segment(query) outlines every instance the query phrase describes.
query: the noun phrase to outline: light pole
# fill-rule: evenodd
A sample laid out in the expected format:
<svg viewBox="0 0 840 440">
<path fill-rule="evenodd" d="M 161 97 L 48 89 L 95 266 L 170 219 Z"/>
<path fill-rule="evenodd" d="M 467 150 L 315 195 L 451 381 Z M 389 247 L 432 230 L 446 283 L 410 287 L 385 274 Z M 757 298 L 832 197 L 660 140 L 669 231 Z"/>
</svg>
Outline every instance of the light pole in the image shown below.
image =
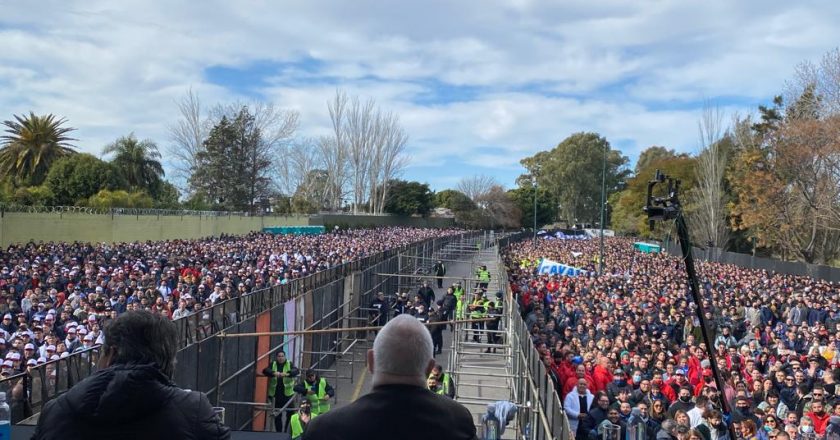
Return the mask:
<svg viewBox="0 0 840 440">
<path fill-rule="evenodd" d="M 603 275 L 604 267 L 604 229 L 605 215 L 606 193 L 606 180 L 607 162 L 608 144 L 605 144 L 604 149 L 604 156 L 602 174 L 601 203 L 600 228 L 600 245 L 599 268 L 599 275 Z"/>
<path fill-rule="evenodd" d="M 536 177 L 532 177 L 532 186 L 534 193 L 534 205 L 533 228 L 533 245 L 532 243 L 533 248 L 536 248 L 537 230 L 537 182 Z"/>
</svg>

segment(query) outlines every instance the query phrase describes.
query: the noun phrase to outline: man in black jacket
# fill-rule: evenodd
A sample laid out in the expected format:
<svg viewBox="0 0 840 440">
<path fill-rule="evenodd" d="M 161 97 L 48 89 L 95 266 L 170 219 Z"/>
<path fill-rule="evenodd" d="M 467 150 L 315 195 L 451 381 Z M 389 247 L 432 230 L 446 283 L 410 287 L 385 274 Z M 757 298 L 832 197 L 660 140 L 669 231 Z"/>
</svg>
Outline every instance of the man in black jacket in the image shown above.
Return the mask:
<svg viewBox="0 0 840 440">
<path fill-rule="evenodd" d="M 206 396 L 199 392 L 182 390 L 171 382 L 177 348 L 177 334 L 174 324 L 166 318 L 146 311 L 131 311 L 120 316 L 104 329 L 105 339 L 102 362 L 103 368 L 73 387 L 66 393 L 47 403 L 42 410 L 33 440 L 57 439 L 118 438 L 122 440 L 164 438 L 193 439 L 230 439 L 229 429 L 223 426 Z"/>
<path fill-rule="evenodd" d="M 378 440 L 382 439 L 419 440 L 477 440 L 476 431 L 471 414 L 464 406 L 447 397 L 433 393 L 427 387 L 427 378 L 435 365 L 432 353 L 432 342 L 428 330 L 414 318 L 402 314 L 392 320 L 380 331 L 375 340 L 373 349 L 367 352 L 368 371 L 372 374 L 372 391 L 349 405 L 314 418 L 303 435 L 303 440 Z"/>
<path fill-rule="evenodd" d="M 436 277 L 437 281 L 437 287 L 442 289 L 443 278 L 446 274 L 446 266 L 439 259 L 433 267 L 432 270 Z"/>
<path fill-rule="evenodd" d="M 418 294 L 422 299 L 425 303 L 427 307 L 431 308 L 435 303 L 435 298 L 436 298 L 434 290 L 428 285 L 428 281 L 423 281 L 422 285 L 418 291 Z"/>
</svg>

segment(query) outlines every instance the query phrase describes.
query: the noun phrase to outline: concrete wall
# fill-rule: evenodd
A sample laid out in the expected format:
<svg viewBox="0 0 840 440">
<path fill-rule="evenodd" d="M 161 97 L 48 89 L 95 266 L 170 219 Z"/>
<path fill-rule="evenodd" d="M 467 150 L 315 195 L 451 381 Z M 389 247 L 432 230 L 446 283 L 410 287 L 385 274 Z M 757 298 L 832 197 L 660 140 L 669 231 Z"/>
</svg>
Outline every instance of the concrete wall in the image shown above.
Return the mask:
<svg viewBox="0 0 840 440">
<path fill-rule="evenodd" d="M 338 225 L 343 226 L 407 225 L 422 227 L 446 227 L 452 224 L 451 219 L 430 219 L 383 216 L 351 216 L 347 215 L 251 217 L 241 216 L 219 217 L 194 216 L 118 215 L 106 215 L 79 213 L 35 213 L 5 212 L 0 217 L 0 246 L 5 247 L 13 243 L 26 242 L 30 240 L 46 241 L 118 242 L 175 239 L 190 239 L 227 234 L 243 234 L 272 226 Z"/>
</svg>

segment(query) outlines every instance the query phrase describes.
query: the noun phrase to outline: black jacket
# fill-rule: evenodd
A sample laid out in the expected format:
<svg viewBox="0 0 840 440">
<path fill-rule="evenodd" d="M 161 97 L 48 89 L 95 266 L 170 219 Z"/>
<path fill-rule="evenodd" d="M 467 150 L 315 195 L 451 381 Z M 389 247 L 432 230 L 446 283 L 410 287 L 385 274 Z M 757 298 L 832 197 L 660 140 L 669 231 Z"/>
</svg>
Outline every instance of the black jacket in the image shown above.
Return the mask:
<svg viewBox="0 0 840 440">
<path fill-rule="evenodd" d="M 303 436 L 303 440 L 394 440 L 473 440 L 477 439 L 473 417 L 464 406 L 447 397 L 433 393 L 425 388 L 409 385 L 386 385 L 376 387 L 368 394 L 348 405 L 321 415 L 313 419 Z"/>
<path fill-rule="evenodd" d="M 152 365 L 118 364 L 99 371 L 79 383 L 64 394 L 46 404 L 41 413 L 36 431 L 32 438 L 36 440 L 111 439 L 127 440 L 132 439 L 230 439 L 229 429 L 221 424 L 205 394 L 178 388 Z"/>
</svg>

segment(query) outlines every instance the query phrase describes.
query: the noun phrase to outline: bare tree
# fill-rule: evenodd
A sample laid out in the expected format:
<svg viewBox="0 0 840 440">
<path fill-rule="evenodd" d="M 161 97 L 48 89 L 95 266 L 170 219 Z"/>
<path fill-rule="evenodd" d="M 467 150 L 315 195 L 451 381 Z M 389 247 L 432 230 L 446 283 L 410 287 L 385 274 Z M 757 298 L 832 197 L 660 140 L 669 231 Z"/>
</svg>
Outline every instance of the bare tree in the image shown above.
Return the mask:
<svg viewBox="0 0 840 440">
<path fill-rule="evenodd" d="M 810 86 L 819 99 L 818 105 L 820 115 L 826 116 L 840 113 L 840 48 L 836 48 L 824 54 L 819 63 L 804 61 L 797 66 L 794 80 L 786 82 L 785 101 L 791 103 L 797 101 Z"/>
<path fill-rule="evenodd" d="M 492 176 L 480 175 L 474 175 L 471 177 L 466 177 L 461 179 L 457 184 L 456 189 L 464 194 L 472 200 L 477 203 L 480 201 L 481 197 L 489 193 L 494 186 L 499 186 L 499 183 Z"/>
<path fill-rule="evenodd" d="M 180 114 L 180 119 L 168 127 L 170 142 L 165 148 L 165 153 L 174 170 L 173 174 L 178 188 L 182 193 L 188 193 L 188 181 L 196 162 L 196 154 L 203 149 L 203 142 L 208 131 L 208 126 L 202 118 L 200 100 L 190 88 L 187 93 L 176 103 Z"/>
<path fill-rule="evenodd" d="M 308 175 L 320 165 L 323 161 L 320 156 L 321 151 L 318 147 L 316 139 L 310 138 L 302 138 L 283 145 L 281 148 L 282 152 L 279 160 L 276 161 L 275 165 L 277 177 L 276 181 L 276 185 L 281 193 L 290 197 L 293 196 L 296 191 L 303 183 Z"/>
<path fill-rule="evenodd" d="M 247 107 L 254 118 L 254 125 L 259 130 L 262 141 L 266 148 L 273 150 L 282 148 L 295 133 L 299 124 L 299 115 L 298 111 L 281 108 L 272 103 L 257 102 L 246 103 L 238 101 L 232 103 L 218 104 L 209 110 L 209 121 L 213 125 L 224 116 L 231 119 L 240 112 L 242 108 Z"/>
<path fill-rule="evenodd" d="M 724 146 L 722 141 L 724 137 L 723 124 L 723 114 L 719 107 L 707 103 L 704 107 L 700 121 L 698 122 L 699 138 L 702 149 L 698 158 L 696 172 L 698 181 L 694 197 L 696 209 L 691 218 L 695 235 L 704 242 L 716 247 L 724 248 L 729 240 L 725 195 L 725 175 L 728 158 L 728 152 Z"/>
<path fill-rule="evenodd" d="M 380 146 L 376 150 L 374 171 L 370 175 L 375 175 L 380 183 L 379 185 L 372 185 L 371 203 L 373 212 L 380 214 L 384 212 L 384 208 L 388 195 L 389 183 L 400 175 L 409 162 L 410 158 L 405 152 L 408 136 L 400 126 L 398 117 L 387 113 L 381 121 L 382 130 Z"/>
<path fill-rule="evenodd" d="M 343 126 L 348 146 L 348 157 L 352 179 L 353 209 L 354 214 L 358 214 L 360 206 L 364 204 L 369 183 L 368 174 L 371 170 L 371 161 L 374 157 L 373 151 L 378 142 L 378 138 L 381 127 L 379 126 L 380 112 L 376 109 L 375 102 L 371 99 L 362 105 L 357 97 L 353 97 Z"/>
<path fill-rule="evenodd" d="M 498 227 L 507 228 L 515 228 L 520 226 L 521 212 L 519 208 L 500 185 L 493 185 L 484 193 L 478 197 L 477 204 L 482 207 L 484 227 L 488 227 L 493 230 Z"/>
<path fill-rule="evenodd" d="M 351 194 L 353 212 L 358 213 L 367 203 L 369 212 L 382 213 L 387 197 L 389 182 L 401 173 L 409 161 L 405 152 L 407 140 L 407 135 L 400 125 L 398 117 L 391 113 L 380 110 L 372 99 L 363 103 L 356 97 L 349 98 L 345 92 L 337 90 L 335 96 L 328 104 L 333 131 L 332 136 L 320 140 L 319 145 L 324 167 L 329 175 L 329 185 L 331 196 L 330 206 L 334 209 L 340 207 L 345 194 Z"/>
</svg>

